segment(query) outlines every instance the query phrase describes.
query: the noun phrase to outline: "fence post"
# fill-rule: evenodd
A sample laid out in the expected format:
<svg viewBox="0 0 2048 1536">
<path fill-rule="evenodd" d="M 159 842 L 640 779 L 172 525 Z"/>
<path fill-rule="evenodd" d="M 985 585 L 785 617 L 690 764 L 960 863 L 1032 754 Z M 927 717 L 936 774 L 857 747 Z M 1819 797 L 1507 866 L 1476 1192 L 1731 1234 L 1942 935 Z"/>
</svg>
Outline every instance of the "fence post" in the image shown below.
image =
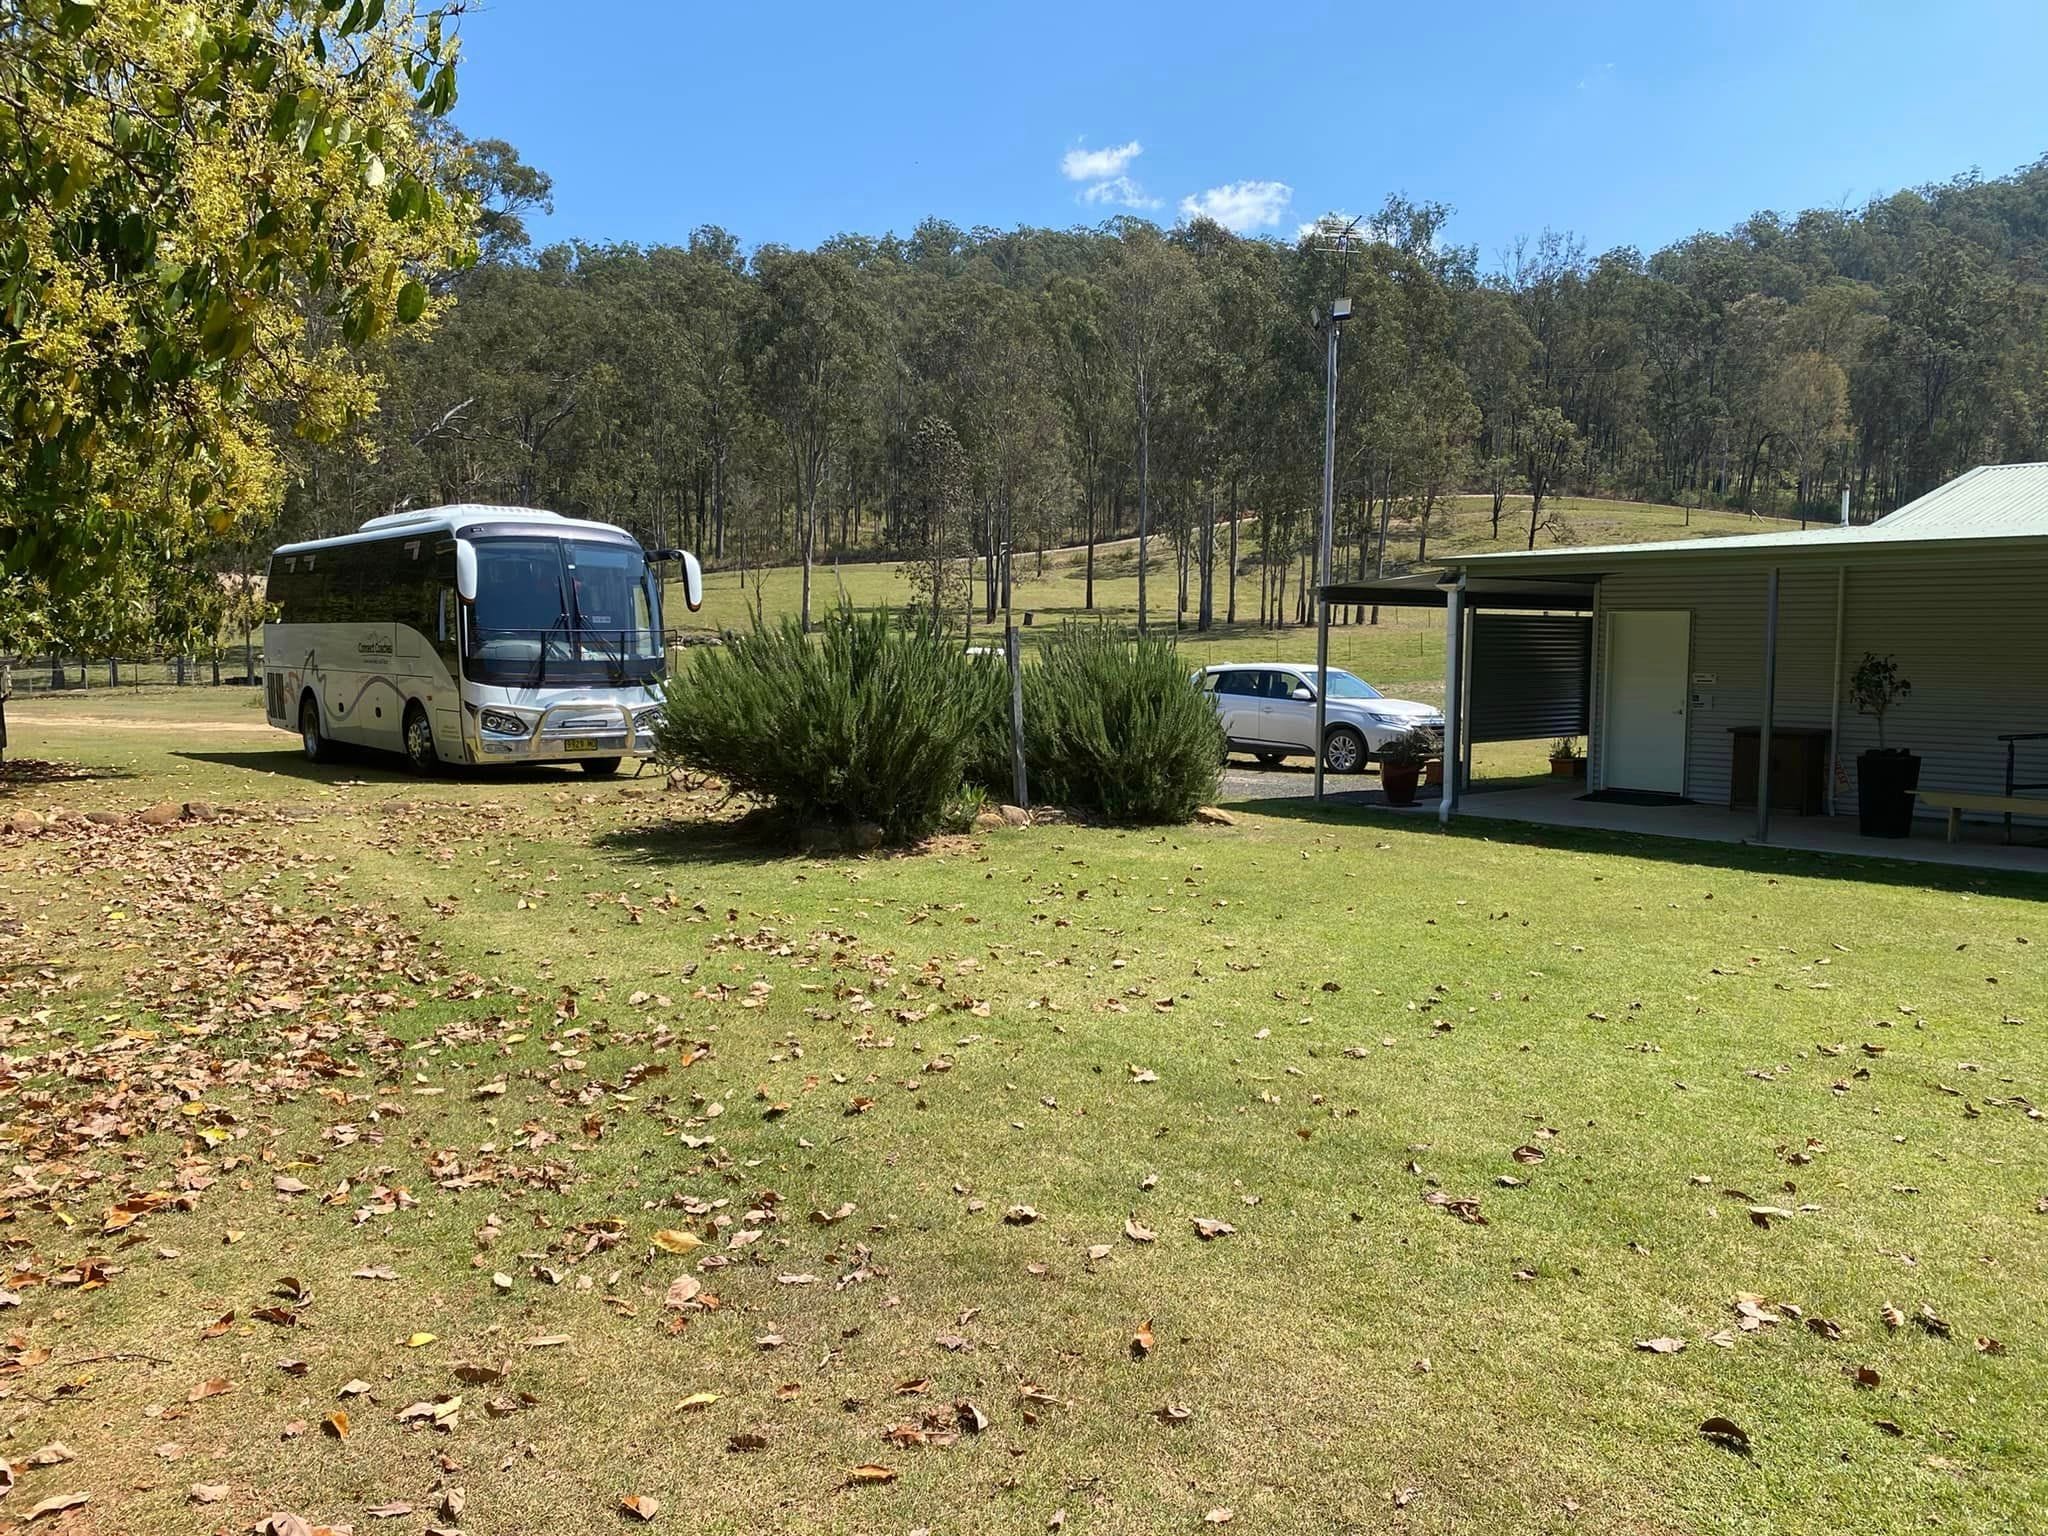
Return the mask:
<svg viewBox="0 0 2048 1536">
<path fill-rule="evenodd" d="M 1012 761 L 1015 804 L 1022 808 L 1029 809 L 1028 788 L 1024 746 L 1024 730 L 1021 676 L 1020 642 L 1018 629 L 1013 625 L 1008 625 L 1005 634 L 1005 651 L 1010 677 L 1011 692 L 1010 705 L 1012 732 Z"/>
</svg>

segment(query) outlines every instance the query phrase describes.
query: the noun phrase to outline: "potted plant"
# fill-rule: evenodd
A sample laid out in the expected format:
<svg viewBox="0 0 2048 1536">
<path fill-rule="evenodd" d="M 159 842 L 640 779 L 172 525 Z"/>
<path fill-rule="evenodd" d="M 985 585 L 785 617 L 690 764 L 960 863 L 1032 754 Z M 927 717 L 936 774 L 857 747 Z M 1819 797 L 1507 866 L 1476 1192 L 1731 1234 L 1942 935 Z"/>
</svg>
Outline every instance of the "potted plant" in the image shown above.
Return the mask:
<svg viewBox="0 0 2048 1536">
<path fill-rule="evenodd" d="M 1586 770 L 1586 761 L 1577 737 L 1560 737 L 1553 741 L 1550 748 L 1549 763 L 1552 776 L 1559 777 L 1584 778 Z"/>
<path fill-rule="evenodd" d="M 1875 718 L 1879 746 L 1858 756 L 1859 830 L 1866 837 L 1904 838 L 1909 834 L 1921 760 L 1908 749 L 1891 749 L 1886 742 L 1885 721 L 1888 711 L 1911 693 L 1911 683 L 1900 676 L 1895 658 L 1866 653 L 1852 674 L 1848 691 L 1858 713 Z"/>
<path fill-rule="evenodd" d="M 1441 753 L 1441 743 L 1434 732 L 1418 727 L 1402 732 L 1382 745 L 1378 752 L 1382 790 L 1389 805 L 1404 806 L 1413 804 L 1424 763 L 1431 757 Z"/>
</svg>

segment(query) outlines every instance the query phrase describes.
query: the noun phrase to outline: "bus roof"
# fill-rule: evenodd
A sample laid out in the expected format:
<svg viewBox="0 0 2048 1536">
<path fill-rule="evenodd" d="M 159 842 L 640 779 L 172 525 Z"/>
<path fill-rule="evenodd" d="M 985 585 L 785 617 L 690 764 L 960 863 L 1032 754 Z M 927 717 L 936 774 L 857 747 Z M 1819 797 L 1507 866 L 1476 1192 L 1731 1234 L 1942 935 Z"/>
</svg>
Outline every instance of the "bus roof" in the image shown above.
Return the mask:
<svg viewBox="0 0 2048 1536">
<path fill-rule="evenodd" d="M 572 518 L 544 509 L 469 503 L 382 515 L 366 520 L 355 533 L 279 546 L 274 554 L 293 554 L 416 533 L 452 535 L 465 528 L 482 523 L 497 525 L 528 523 L 536 525 L 536 531 L 597 534 L 631 538 L 625 531 L 609 523 Z"/>
</svg>

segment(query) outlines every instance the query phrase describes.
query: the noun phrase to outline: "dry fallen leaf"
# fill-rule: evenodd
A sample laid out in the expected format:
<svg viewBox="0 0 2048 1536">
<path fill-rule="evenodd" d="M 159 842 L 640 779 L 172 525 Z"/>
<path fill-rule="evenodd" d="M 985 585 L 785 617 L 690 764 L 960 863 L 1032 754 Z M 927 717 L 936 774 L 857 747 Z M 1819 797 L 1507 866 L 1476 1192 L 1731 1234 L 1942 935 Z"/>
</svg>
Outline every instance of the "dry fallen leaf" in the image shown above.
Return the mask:
<svg viewBox="0 0 2048 1536">
<path fill-rule="evenodd" d="M 188 1500 L 198 1504 L 207 1505 L 219 1502 L 228 1496 L 229 1486 L 199 1483 L 195 1483 L 188 1488 Z"/>
<path fill-rule="evenodd" d="M 1686 1346 L 1684 1340 L 1666 1336 L 1635 1341 L 1636 1350 L 1659 1354 L 1675 1354 L 1683 1351 Z"/>
<path fill-rule="evenodd" d="M 1151 1320 L 1147 1319 L 1139 1325 L 1131 1339 L 1129 1347 L 1132 1358 L 1140 1360 L 1147 1358 L 1153 1351 L 1155 1343 Z"/>
<path fill-rule="evenodd" d="M 697 1391 L 686 1396 L 677 1403 L 678 1409 L 685 1411 L 698 1411 L 714 1404 L 720 1399 L 720 1394 L 708 1391 Z"/>
<path fill-rule="evenodd" d="M 1197 1237 L 1205 1242 L 1235 1233 L 1237 1229 L 1230 1223 L 1216 1219 L 1204 1217 L 1191 1218 Z"/>
<path fill-rule="evenodd" d="M 683 1275 L 674 1280 L 668 1288 L 663 1303 L 664 1308 L 680 1310 L 695 1302 L 702 1291 L 702 1284 L 695 1276 Z"/>
<path fill-rule="evenodd" d="M 657 1498 L 647 1495 L 626 1495 L 620 1501 L 622 1510 L 642 1522 L 651 1522 L 657 1515 L 661 1506 Z"/>
<path fill-rule="evenodd" d="M 1213 1525 L 1222 1525 L 1230 1522 L 1234 1517 L 1234 1509 L 1219 1506 L 1210 1509 L 1204 1516 L 1205 1523 Z"/>
<path fill-rule="evenodd" d="M 323 1420 L 323 1428 L 337 1439 L 345 1441 L 350 1433 L 350 1418 L 344 1409 L 336 1409 Z"/>
<path fill-rule="evenodd" d="M 1699 1425 L 1699 1433 L 1712 1442 L 1744 1455 L 1750 1452 L 1751 1444 L 1749 1435 L 1743 1428 L 1730 1419 L 1718 1415 L 1706 1419 Z"/>
<path fill-rule="evenodd" d="M 36 1504 L 30 1509 L 27 1519 L 31 1523 L 46 1516 L 57 1514 L 83 1506 L 91 1500 L 90 1491 L 77 1491 L 47 1497 Z"/>
<path fill-rule="evenodd" d="M 202 1382 L 192 1388 L 186 1397 L 188 1402 L 195 1403 L 231 1392 L 234 1385 L 225 1378 L 215 1377 Z"/>
<path fill-rule="evenodd" d="M 1004 1213 L 1003 1219 L 1006 1224 L 1017 1225 L 1025 1225 L 1037 1221 L 1041 1215 L 1033 1207 L 1023 1204 L 1010 1206 Z"/>
<path fill-rule="evenodd" d="M 690 1232 L 678 1229 L 660 1229 L 653 1234 L 652 1241 L 655 1247 L 670 1254 L 685 1255 L 702 1246 L 702 1240 Z"/>
<path fill-rule="evenodd" d="M 874 1485 L 893 1483 L 899 1475 L 896 1469 L 877 1463 L 864 1463 L 853 1468 L 847 1478 L 847 1485 Z"/>
</svg>

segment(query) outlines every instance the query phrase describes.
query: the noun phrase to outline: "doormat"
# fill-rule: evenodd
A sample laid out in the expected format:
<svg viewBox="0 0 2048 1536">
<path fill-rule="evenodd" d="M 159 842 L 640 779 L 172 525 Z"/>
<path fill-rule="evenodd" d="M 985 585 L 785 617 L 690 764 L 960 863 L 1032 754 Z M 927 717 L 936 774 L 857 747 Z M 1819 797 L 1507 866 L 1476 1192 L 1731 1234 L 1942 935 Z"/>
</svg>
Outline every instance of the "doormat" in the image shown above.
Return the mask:
<svg viewBox="0 0 2048 1536">
<path fill-rule="evenodd" d="M 1581 801 L 1587 802 L 1641 806 L 1681 806 L 1697 803 L 1685 796 L 1665 793 L 1620 789 L 1604 789 L 1576 797 Z"/>
</svg>

